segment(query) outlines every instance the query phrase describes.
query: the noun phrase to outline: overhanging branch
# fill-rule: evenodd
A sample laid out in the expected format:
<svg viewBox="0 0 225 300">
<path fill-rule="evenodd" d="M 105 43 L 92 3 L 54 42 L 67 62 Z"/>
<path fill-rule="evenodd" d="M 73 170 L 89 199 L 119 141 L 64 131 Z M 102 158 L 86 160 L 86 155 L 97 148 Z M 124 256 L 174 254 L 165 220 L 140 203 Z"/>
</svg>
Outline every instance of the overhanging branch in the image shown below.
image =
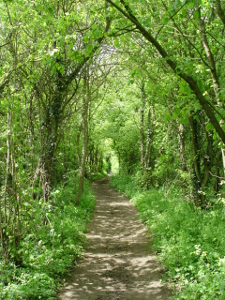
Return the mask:
<svg viewBox="0 0 225 300">
<path fill-rule="evenodd" d="M 161 45 L 153 36 L 150 32 L 148 32 L 133 14 L 128 4 L 124 4 L 124 0 L 120 0 L 120 3 L 125 6 L 125 11 L 111 0 L 107 1 L 120 12 L 135 25 L 140 32 L 157 50 L 171 68 L 174 72 L 177 75 L 185 81 L 189 86 L 199 101 L 199 102 L 208 118 L 209 118 L 217 133 L 225 145 L 225 133 L 219 123 L 212 109 L 209 105 L 207 100 L 201 91 L 195 79 L 191 76 L 187 74 L 183 73 L 177 69 L 177 65 L 175 61 L 171 60 L 170 56 L 167 52 Z"/>
</svg>

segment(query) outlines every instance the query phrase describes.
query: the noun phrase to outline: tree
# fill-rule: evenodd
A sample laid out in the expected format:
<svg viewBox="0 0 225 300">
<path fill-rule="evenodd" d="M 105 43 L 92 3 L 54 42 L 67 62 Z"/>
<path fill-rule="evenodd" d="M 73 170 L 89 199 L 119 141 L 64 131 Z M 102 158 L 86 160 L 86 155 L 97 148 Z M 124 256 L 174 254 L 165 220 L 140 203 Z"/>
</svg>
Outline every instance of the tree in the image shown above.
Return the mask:
<svg viewBox="0 0 225 300">
<path fill-rule="evenodd" d="M 205 96 L 206 90 L 202 89 L 197 81 L 192 74 L 185 72 L 185 68 L 179 64 L 172 58 L 174 53 L 168 53 L 162 43 L 159 42 L 150 32 L 138 19 L 139 15 L 132 12 L 135 10 L 129 4 L 129 3 L 123 0 L 120 0 L 120 5 L 119 5 L 111 0 L 107 1 L 121 13 L 133 24 L 134 24 L 139 31 L 142 36 L 151 43 L 151 44 L 158 52 L 167 63 L 174 72 L 177 75 L 187 83 L 193 93 L 197 98 L 200 104 L 216 131 L 223 143 L 225 143 L 225 133 L 218 120 L 217 115 L 212 105 L 209 101 Z M 180 6 L 177 13 L 184 7 Z M 192 16 L 193 12 L 190 8 L 190 13 Z M 144 15 L 140 17 L 144 20 Z M 173 20 L 174 16 L 172 15 L 171 19 Z M 165 26 L 164 22 L 161 26 Z M 147 5 L 144 1 L 144 6 Z M 212 70 L 212 67 L 209 68 Z"/>
</svg>

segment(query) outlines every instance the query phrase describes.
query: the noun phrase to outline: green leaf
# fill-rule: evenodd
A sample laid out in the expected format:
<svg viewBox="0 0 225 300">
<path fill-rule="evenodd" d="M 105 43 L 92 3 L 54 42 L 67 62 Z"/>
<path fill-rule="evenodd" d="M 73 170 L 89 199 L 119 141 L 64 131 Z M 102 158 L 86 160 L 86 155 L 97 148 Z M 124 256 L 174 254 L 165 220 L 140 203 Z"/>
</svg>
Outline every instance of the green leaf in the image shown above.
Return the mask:
<svg viewBox="0 0 225 300">
<path fill-rule="evenodd" d="M 210 131 L 213 131 L 214 129 L 214 125 L 213 127 L 212 123 L 208 123 L 206 126 L 206 129 Z"/>
<path fill-rule="evenodd" d="M 199 18 L 199 14 L 198 10 L 196 10 L 194 11 L 194 15 L 193 15 L 195 20 L 197 20 Z"/>
<path fill-rule="evenodd" d="M 84 36 L 83 35 L 83 40 L 86 44 L 89 40 L 89 35 L 88 34 Z"/>
</svg>

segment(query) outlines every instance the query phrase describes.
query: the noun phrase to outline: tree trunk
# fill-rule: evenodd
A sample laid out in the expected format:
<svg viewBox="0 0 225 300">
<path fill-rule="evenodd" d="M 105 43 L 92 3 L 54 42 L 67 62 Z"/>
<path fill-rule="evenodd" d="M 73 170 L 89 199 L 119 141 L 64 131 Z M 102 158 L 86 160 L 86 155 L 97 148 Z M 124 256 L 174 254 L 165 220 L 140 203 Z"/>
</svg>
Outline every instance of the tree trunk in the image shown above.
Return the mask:
<svg viewBox="0 0 225 300">
<path fill-rule="evenodd" d="M 223 167 L 223 173 L 225 177 L 225 149 L 222 148 L 221 151 L 222 155 Z"/>
<path fill-rule="evenodd" d="M 83 193 L 84 181 L 85 169 L 86 165 L 86 161 L 88 144 L 88 110 L 90 98 L 89 79 L 89 70 L 87 67 L 86 73 L 84 76 L 84 93 L 82 107 L 82 152 L 81 157 L 80 172 L 80 176 L 79 183 L 77 200 L 76 205 L 78 206 L 80 202 L 82 193 Z"/>
<path fill-rule="evenodd" d="M 144 125 L 144 117 L 145 109 L 146 97 L 144 87 L 144 83 L 143 81 L 141 86 L 142 100 L 142 104 L 140 114 L 140 128 L 141 146 L 141 161 L 142 171 L 144 171 L 144 146 L 145 142 Z"/>
<path fill-rule="evenodd" d="M 222 8 L 220 0 L 216 0 L 216 10 L 219 17 L 223 23 L 225 27 L 225 14 Z"/>
<path fill-rule="evenodd" d="M 155 111 L 154 104 L 153 102 L 152 107 L 151 106 L 148 110 L 147 121 L 147 138 L 145 156 L 144 162 L 145 166 L 145 170 L 149 168 L 150 167 L 152 152 L 152 144 L 154 133 L 156 119 L 155 118 Z"/>
<path fill-rule="evenodd" d="M 179 152 L 179 156 L 181 169 L 184 171 L 187 171 L 187 165 L 184 153 L 185 146 L 184 139 L 184 126 L 183 124 L 179 124 L 181 125 L 177 125 L 179 126 L 178 132 L 178 136 Z"/>
<path fill-rule="evenodd" d="M 201 171 L 200 168 L 200 157 L 198 143 L 198 127 L 197 120 L 193 118 L 193 116 L 192 115 L 189 119 L 190 122 L 191 132 L 192 149 L 193 153 L 193 165 L 194 169 L 193 180 L 193 184 L 195 196 L 195 205 L 201 207 L 203 205 L 202 201 L 204 201 L 203 197 L 204 193 L 202 185 Z"/>
<path fill-rule="evenodd" d="M 202 133 L 200 130 L 200 122 L 193 116 L 189 118 L 191 130 L 192 147 L 193 153 L 193 161 L 194 169 L 193 184 L 195 195 L 194 195 L 196 200 L 195 204 L 203 209 L 205 208 L 206 204 L 206 197 L 205 188 L 207 187 L 209 180 L 209 173 L 213 165 L 212 148 L 212 137 L 209 136 L 205 128 L 204 129 L 206 136 L 204 137 L 207 142 L 206 148 L 205 152 L 201 143 L 201 139 L 203 141 Z"/>
<path fill-rule="evenodd" d="M 128 19 L 133 23 L 140 32 L 143 37 L 147 40 L 156 48 L 160 55 L 164 58 L 166 62 L 173 71 L 177 75 L 185 81 L 189 86 L 192 91 L 196 96 L 206 115 L 209 119 L 218 134 L 220 138 L 225 145 L 225 133 L 222 127 L 217 119 L 214 111 L 211 107 L 203 92 L 201 90 L 196 80 L 191 75 L 181 72 L 177 67 L 176 61 L 171 59 L 171 55 L 166 50 L 157 40 L 138 20 L 133 13 L 129 6 L 124 0 L 120 0 L 120 4 L 121 3 L 125 10 L 122 9 L 118 4 L 111 0 L 106 0 L 119 11 Z"/>
</svg>

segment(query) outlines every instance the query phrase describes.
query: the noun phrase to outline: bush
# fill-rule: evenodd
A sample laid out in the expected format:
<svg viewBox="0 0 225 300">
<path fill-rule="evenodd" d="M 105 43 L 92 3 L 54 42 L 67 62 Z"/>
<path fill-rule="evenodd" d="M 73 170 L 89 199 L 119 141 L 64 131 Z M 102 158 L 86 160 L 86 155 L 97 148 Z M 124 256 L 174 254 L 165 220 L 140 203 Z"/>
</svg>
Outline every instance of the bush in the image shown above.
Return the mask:
<svg viewBox="0 0 225 300">
<path fill-rule="evenodd" d="M 34 212 L 32 224 L 32 228 L 28 229 L 29 234 L 23 238 L 18 255 L 22 258 L 22 264 L 18 267 L 12 262 L 5 262 L 0 260 L 0 299 L 5 300 L 27 299 L 31 300 L 38 299 L 53 299 L 56 292 L 58 283 L 61 282 L 61 277 L 68 273 L 68 268 L 74 266 L 77 258 L 81 255 L 83 242 L 85 242 L 85 238 L 83 234 L 86 230 L 86 224 L 90 218 L 94 207 L 95 199 L 88 186 L 88 182 L 86 181 L 80 205 L 79 207 L 75 207 L 77 191 L 72 176 L 68 178 L 65 186 L 60 186 L 52 192 L 48 204 L 41 200 L 38 204 L 34 202 L 31 206 Z M 27 223 L 28 227 L 30 227 L 31 223 Z"/>
</svg>

